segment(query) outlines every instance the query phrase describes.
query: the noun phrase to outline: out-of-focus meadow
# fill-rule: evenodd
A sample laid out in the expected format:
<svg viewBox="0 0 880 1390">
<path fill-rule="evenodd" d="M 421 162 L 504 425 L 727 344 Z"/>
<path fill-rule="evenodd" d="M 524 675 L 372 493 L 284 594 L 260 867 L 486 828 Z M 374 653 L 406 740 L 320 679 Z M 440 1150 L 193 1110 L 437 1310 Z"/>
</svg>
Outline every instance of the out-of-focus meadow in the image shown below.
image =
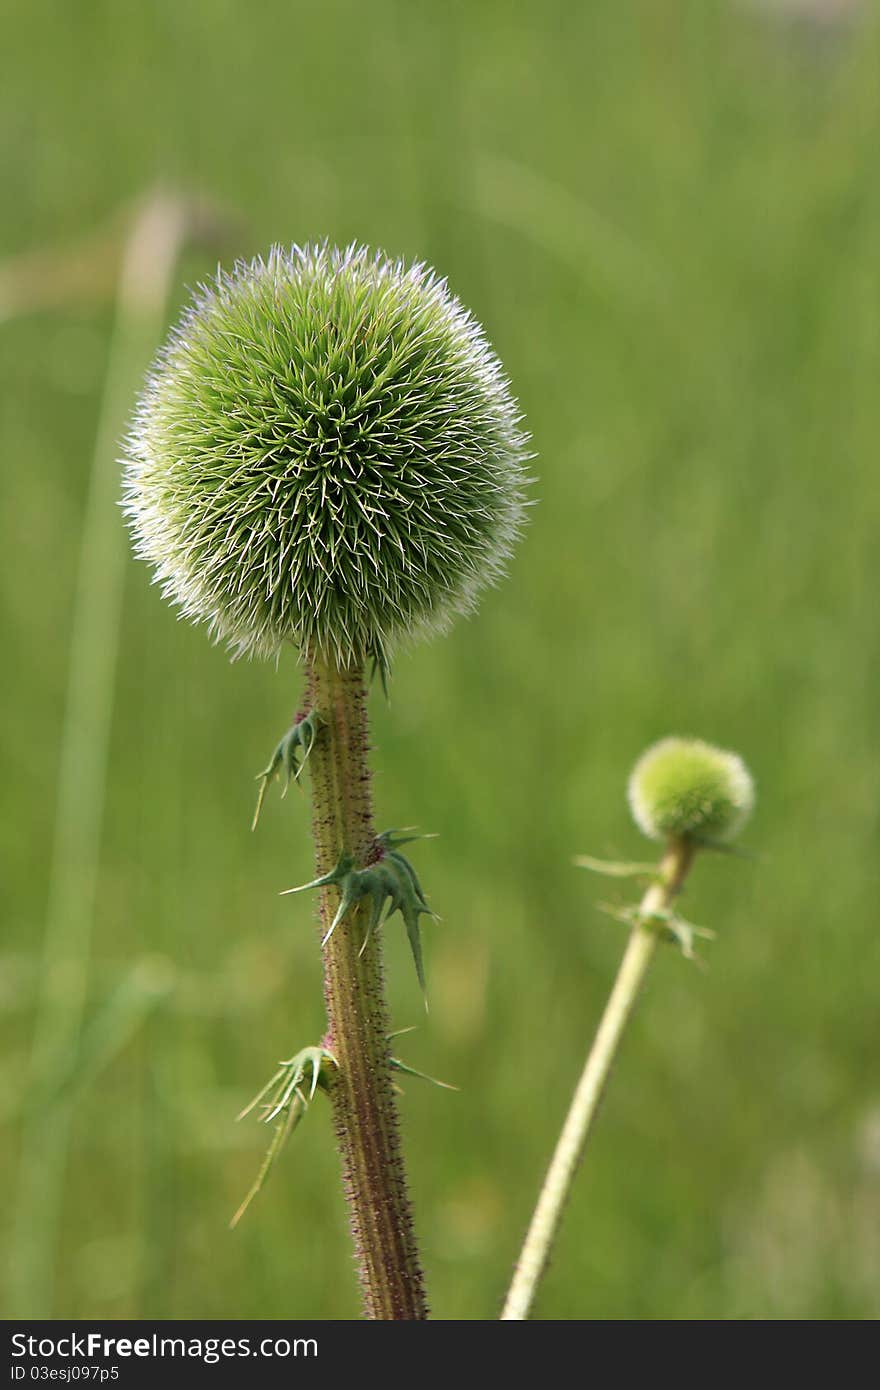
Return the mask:
<svg viewBox="0 0 880 1390">
<path fill-rule="evenodd" d="M 756 774 L 760 804 L 745 839 L 757 858 L 704 857 L 683 910 L 718 930 L 705 973 L 665 952 L 625 1045 L 537 1312 L 548 1318 L 860 1318 L 880 1315 L 877 548 L 880 531 L 880 37 L 873 7 L 828 6 L 834 21 L 703 2 L 289 4 L 202 0 L 62 5 L 8 0 L 0 88 L 3 181 L 0 343 L 3 915 L 0 955 L 2 1173 L 8 1314 L 90 1317 L 354 1317 L 358 1307 L 327 1112 L 317 1103 L 239 1229 L 225 1227 L 259 1166 L 268 1133 L 235 1115 L 281 1058 L 322 1034 L 319 952 L 309 903 L 277 892 L 310 877 L 307 799 L 273 793 L 252 836 L 253 780 L 298 703 L 297 665 L 235 664 L 171 612 L 128 551 L 112 473 L 126 408 L 159 330 L 112 331 L 119 239 L 133 203 L 159 185 L 219 207 L 223 234 L 187 251 L 173 273 L 168 318 L 218 260 L 308 238 L 356 239 L 435 264 L 485 324 L 521 398 L 537 451 L 533 517 L 507 582 L 447 638 L 400 654 L 387 703 L 373 697 L 378 822 L 438 831 L 413 856 L 442 922 L 428 927 L 431 1014 L 425 1019 L 398 920 L 387 929 L 389 987 L 405 1060 L 462 1088 L 456 1095 L 408 1080 L 403 1105 L 406 1145 L 434 1312 L 445 1319 L 495 1317 L 557 1128 L 623 947 L 623 931 L 594 906 L 615 890 L 571 866 L 574 853 L 645 856 L 624 804 L 625 776 L 642 747 L 665 732 L 695 733 L 741 750 Z"/>
</svg>

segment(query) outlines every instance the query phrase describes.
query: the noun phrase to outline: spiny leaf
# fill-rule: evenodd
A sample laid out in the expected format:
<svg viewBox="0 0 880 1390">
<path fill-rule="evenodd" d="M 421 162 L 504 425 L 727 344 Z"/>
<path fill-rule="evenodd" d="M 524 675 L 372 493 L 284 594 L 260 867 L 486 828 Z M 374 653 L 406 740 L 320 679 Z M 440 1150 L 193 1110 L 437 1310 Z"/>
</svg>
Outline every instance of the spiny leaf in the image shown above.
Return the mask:
<svg viewBox="0 0 880 1390">
<path fill-rule="evenodd" d="M 305 1107 L 301 1103 L 289 1108 L 286 1114 L 276 1125 L 275 1133 L 264 1158 L 255 1180 L 241 1204 L 229 1222 L 229 1228 L 234 1230 L 264 1185 L 274 1165 L 291 1135 L 298 1125 L 305 1111 Z"/>
<path fill-rule="evenodd" d="M 629 861 L 610 861 L 583 855 L 575 857 L 573 862 L 576 866 L 585 868 L 593 872 L 612 877 L 657 877 L 657 865 L 652 863 Z"/>
<path fill-rule="evenodd" d="M 404 1063 L 398 1058 L 392 1055 L 389 1060 L 392 1069 L 425 1081 L 442 1089 L 458 1092 L 460 1088 L 450 1083 L 447 1083 L 415 1069 Z"/>
<path fill-rule="evenodd" d="M 277 1070 L 266 1084 L 240 1113 L 238 1119 L 242 1119 L 261 1105 L 264 1112 L 260 1117 L 263 1124 L 277 1121 L 274 1134 L 255 1180 L 230 1222 L 230 1229 L 236 1226 L 264 1184 L 290 1136 L 299 1124 L 318 1088 L 327 1089 L 337 1062 L 331 1051 L 319 1046 L 311 1046 L 303 1049 L 292 1057 L 280 1063 Z M 308 1095 L 303 1089 L 309 1074 Z"/>
<path fill-rule="evenodd" d="M 301 773 L 312 751 L 320 724 L 320 715 L 313 709 L 307 714 L 299 717 L 285 734 L 275 749 L 268 765 L 256 778 L 260 783 L 256 807 L 251 828 L 256 829 L 268 786 L 273 778 L 284 779 L 282 798 L 286 796 L 291 780 L 298 783 Z"/>
<path fill-rule="evenodd" d="M 399 912 L 403 918 L 418 979 L 422 992 L 426 997 L 425 977 L 419 920 L 421 915 L 435 916 L 425 898 L 418 876 L 407 858 L 395 846 L 417 839 L 431 837 L 389 830 L 378 835 L 375 842 L 379 856 L 374 863 L 358 869 L 352 856 L 344 854 L 331 872 L 309 883 L 283 891 L 287 894 L 333 885 L 339 889 L 340 900 L 335 914 L 322 942 L 324 946 L 353 908 L 366 898 L 370 902 L 370 911 L 360 953 L 365 951 L 373 933 L 383 919 L 387 921 L 395 912 Z"/>
<path fill-rule="evenodd" d="M 601 902 L 596 905 L 602 912 L 630 928 L 639 927 L 657 932 L 662 940 L 677 944 L 685 958 L 700 963 L 694 948 L 696 938 L 711 940 L 715 938 L 716 933 L 708 928 L 697 926 L 687 921 L 671 909 L 658 910 L 646 917 L 638 904 L 618 905 Z"/>
</svg>

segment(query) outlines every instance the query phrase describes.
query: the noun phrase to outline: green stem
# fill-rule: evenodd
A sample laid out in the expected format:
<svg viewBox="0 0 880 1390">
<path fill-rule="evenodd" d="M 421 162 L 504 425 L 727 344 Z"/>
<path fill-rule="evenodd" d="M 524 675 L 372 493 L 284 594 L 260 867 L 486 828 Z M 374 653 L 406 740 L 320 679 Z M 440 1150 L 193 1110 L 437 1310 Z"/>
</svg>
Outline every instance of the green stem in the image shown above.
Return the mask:
<svg viewBox="0 0 880 1390">
<path fill-rule="evenodd" d="M 660 866 L 657 881 L 646 891 L 639 910 L 640 921 L 632 931 L 619 971 L 558 1141 L 517 1265 L 501 1320 L 526 1320 L 539 1284 L 545 1272 L 575 1174 L 581 1162 L 597 1111 L 625 1028 L 660 939 L 650 920 L 667 909 L 685 881 L 695 850 L 688 841 L 671 842 Z"/>
<path fill-rule="evenodd" d="M 338 1062 L 331 1097 L 366 1317 L 381 1320 L 425 1319 L 427 1310 L 401 1151 L 388 1044 L 389 1024 L 384 994 L 380 931 L 375 931 L 361 955 L 367 917 L 360 908 L 351 911 L 324 945 L 325 998 L 330 1029 L 326 1043 Z M 328 662 L 315 660 L 310 667 L 310 700 L 321 722 L 309 761 L 313 788 L 313 827 L 318 877 L 332 871 L 343 853 L 351 853 L 364 866 L 375 852 L 369 771 L 365 680 L 361 669 L 341 670 Z M 321 893 L 321 933 L 324 938 L 339 903 L 337 888 L 329 887 Z"/>
</svg>

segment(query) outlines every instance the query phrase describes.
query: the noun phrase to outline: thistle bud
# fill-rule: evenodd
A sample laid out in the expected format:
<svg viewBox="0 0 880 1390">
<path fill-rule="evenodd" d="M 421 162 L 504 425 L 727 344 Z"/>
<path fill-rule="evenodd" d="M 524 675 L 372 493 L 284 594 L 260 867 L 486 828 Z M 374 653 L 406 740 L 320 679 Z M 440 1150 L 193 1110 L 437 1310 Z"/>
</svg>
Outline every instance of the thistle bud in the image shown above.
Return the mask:
<svg viewBox="0 0 880 1390">
<path fill-rule="evenodd" d="M 125 482 L 126 509 L 138 552 L 152 564 L 163 591 L 190 618 L 203 621 L 237 653 L 274 655 L 285 641 L 348 666 L 373 658 L 384 667 L 389 649 L 406 634 L 443 627 L 500 574 L 522 521 L 527 441 L 506 377 L 481 327 L 432 271 L 353 246 L 344 251 L 318 244 L 240 264 L 201 291 L 158 358 L 140 401 L 128 443 Z"/>
<path fill-rule="evenodd" d="M 725 843 L 734 838 L 750 815 L 754 802 L 754 786 L 751 776 L 740 756 L 699 740 L 670 737 L 655 744 L 642 755 L 631 774 L 628 789 L 629 804 L 636 823 L 646 836 L 655 840 L 688 839 L 705 843 Z"/>
</svg>

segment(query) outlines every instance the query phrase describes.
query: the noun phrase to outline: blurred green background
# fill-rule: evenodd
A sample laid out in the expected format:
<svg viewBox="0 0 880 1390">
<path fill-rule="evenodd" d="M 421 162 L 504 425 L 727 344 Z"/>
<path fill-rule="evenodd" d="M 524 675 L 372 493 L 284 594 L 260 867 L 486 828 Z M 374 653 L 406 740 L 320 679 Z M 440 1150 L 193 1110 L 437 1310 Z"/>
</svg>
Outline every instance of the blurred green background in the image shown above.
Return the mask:
<svg viewBox="0 0 880 1390">
<path fill-rule="evenodd" d="M 147 316 L 112 333 L 118 246 L 133 203 L 159 184 L 230 210 L 222 245 L 191 247 L 173 271 L 169 317 L 218 260 L 308 238 L 357 239 L 436 264 L 485 325 L 513 380 L 534 437 L 537 504 L 508 581 L 447 638 L 400 654 L 388 703 L 373 697 L 378 823 L 439 831 L 413 855 L 443 923 L 427 927 L 432 1011 L 425 1021 L 401 929 L 388 929 L 388 969 L 395 1023 L 421 1025 L 399 1045 L 409 1063 L 462 1086 L 458 1096 L 409 1081 L 402 1104 L 408 1162 L 436 1316 L 495 1317 L 544 1167 L 623 946 L 623 932 L 594 908 L 612 889 L 570 865 L 575 852 L 643 857 L 623 799 L 627 771 L 645 744 L 666 732 L 695 733 L 741 750 L 757 775 L 760 806 L 746 836 L 758 859 L 704 858 L 686 895 L 686 915 L 718 929 L 706 974 L 665 952 L 625 1045 L 537 1312 L 545 1318 L 862 1318 L 880 1315 L 877 536 L 880 523 L 880 36 L 874 6 L 809 5 L 813 18 L 781 18 L 755 5 L 647 0 L 321 3 L 154 0 L 144 4 L 6 2 L 0 100 L 3 169 L 0 358 L 3 495 L 0 570 L 5 678 L 0 1104 L 8 1314 L 73 1317 L 352 1318 L 358 1306 L 328 1115 L 317 1105 L 239 1230 L 225 1226 L 259 1166 L 267 1132 L 234 1116 L 276 1064 L 323 1031 L 319 957 L 309 904 L 277 893 L 311 876 L 306 800 L 270 796 L 258 834 L 249 833 L 256 773 L 297 706 L 297 666 L 237 664 L 173 615 L 129 552 L 117 503 L 116 444 L 142 368 L 161 332 Z"/>
</svg>

